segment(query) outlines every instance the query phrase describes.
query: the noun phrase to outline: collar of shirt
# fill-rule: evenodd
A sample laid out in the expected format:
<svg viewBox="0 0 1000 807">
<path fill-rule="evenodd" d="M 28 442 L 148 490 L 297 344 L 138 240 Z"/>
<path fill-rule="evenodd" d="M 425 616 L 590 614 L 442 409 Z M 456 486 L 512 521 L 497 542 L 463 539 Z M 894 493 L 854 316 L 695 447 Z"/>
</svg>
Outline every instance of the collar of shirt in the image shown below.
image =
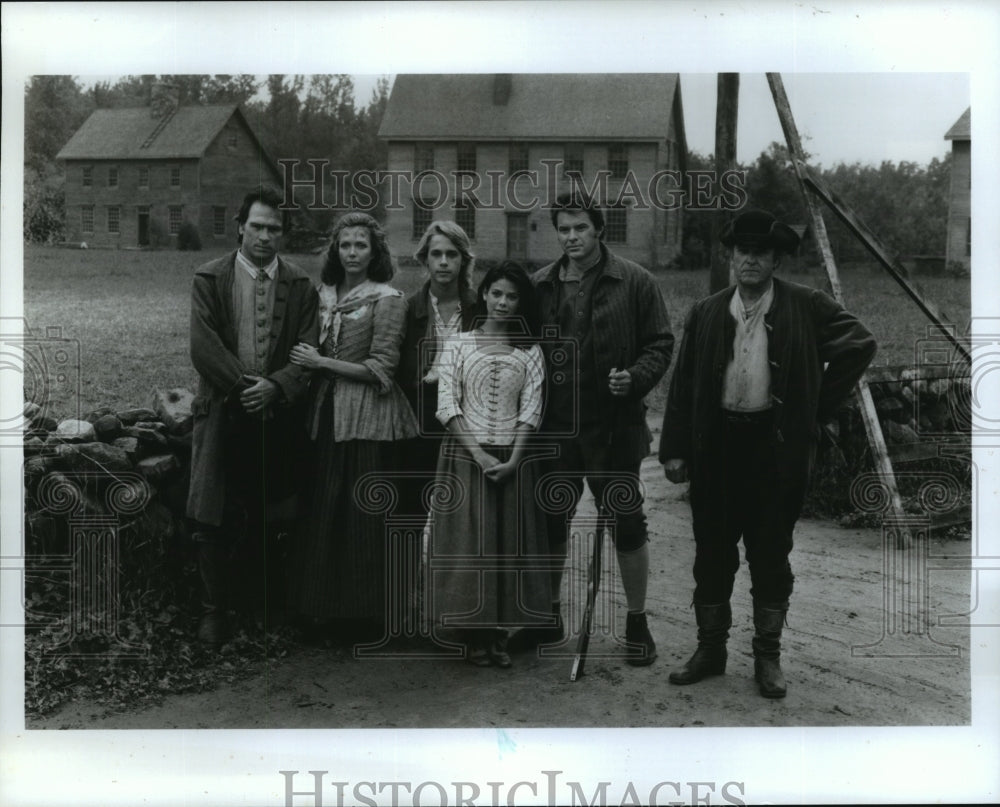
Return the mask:
<svg viewBox="0 0 1000 807">
<path fill-rule="evenodd" d="M 455 329 L 458 321 L 460 321 L 462 310 L 460 298 L 456 310 L 447 323 L 444 322 L 438 307 L 438 298 L 430 291 L 428 291 L 428 297 L 434 314 L 434 318 L 438 327 L 451 331 Z"/>
<path fill-rule="evenodd" d="M 595 263 L 583 270 L 569 260 L 563 265 L 559 267 L 559 280 L 562 282 L 579 282 L 586 276 L 596 272 L 604 264 L 604 256 L 602 252 Z"/>
<path fill-rule="evenodd" d="M 766 292 L 756 301 L 748 306 L 743 301 L 737 288 L 734 292 L 730 307 L 731 312 L 738 320 L 749 324 L 750 320 L 757 321 L 762 320 L 763 316 L 770 308 L 774 298 L 774 289 L 773 282 Z"/>
<path fill-rule="evenodd" d="M 258 276 L 258 268 L 254 263 L 244 256 L 242 252 L 238 250 L 236 254 L 236 263 L 244 269 L 252 278 L 256 280 Z M 273 280 L 276 274 L 278 265 L 278 259 L 276 255 L 275 257 L 267 266 L 263 267 L 263 271 L 269 280 Z"/>
</svg>

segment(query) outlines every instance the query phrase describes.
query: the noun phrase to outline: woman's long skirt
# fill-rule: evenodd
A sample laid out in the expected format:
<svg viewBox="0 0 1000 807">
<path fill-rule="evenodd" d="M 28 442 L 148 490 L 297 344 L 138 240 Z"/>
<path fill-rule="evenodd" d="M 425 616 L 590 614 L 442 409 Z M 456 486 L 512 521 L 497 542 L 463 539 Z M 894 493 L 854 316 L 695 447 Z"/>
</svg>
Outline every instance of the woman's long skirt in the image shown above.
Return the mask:
<svg viewBox="0 0 1000 807">
<path fill-rule="evenodd" d="M 376 498 L 366 495 L 365 475 L 389 472 L 393 466 L 393 442 L 357 440 L 337 442 L 320 430 L 309 493 L 306 497 L 291 556 L 290 605 L 296 613 L 319 621 L 340 620 L 365 620 L 384 624 L 386 609 L 386 547 L 387 543 L 385 509 Z"/>
<path fill-rule="evenodd" d="M 455 438 L 449 435 L 441 446 L 431 518 L 428 563 L 430 595 L 426 603 L 436 633 L 441 629 L 513 628 L 551 621 L 550 574 L 554 565 L 563 563 L 560 558 L 549 556 L 544 515 L 534 500 L 539 462 L 526 456 L 516 475 L 499 484 L 486 479 L 477 464 Z M 510 447 L 483 447 L 503 462 L 511 455 Z"/>
</svg>

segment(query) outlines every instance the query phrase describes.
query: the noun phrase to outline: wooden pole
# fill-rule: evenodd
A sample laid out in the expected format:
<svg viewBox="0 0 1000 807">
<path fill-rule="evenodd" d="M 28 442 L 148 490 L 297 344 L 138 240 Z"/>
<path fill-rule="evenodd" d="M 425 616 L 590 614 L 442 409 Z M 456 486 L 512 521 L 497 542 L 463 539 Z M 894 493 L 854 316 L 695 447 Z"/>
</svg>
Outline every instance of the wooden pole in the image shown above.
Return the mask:
<svg viewBox="0 0 1000 807">
<path fill-rule="evenodd" d="M 739 73 L 719 73 L 717 79 L 717 101 L 715 151 L 715 187 L 717 199 L 720 179 L 723 173 L 736 169 L 736 143 L 738 112 Z M 729 286 L 731 282 L 728 252 L 719 242 L 719 237 L 725 225 L 724 215 L 721 211 L 713 214 L 711 233 L 711 264 L 709 293 L 713 293 Z"/>
<path fill-rule="evenodd" d="M 889 274 L 904 290 L 931 321 L 952 343 L 965 360 L 971 364 L 971 355 L 963 342 L 957 337 L 954 327 L 947 318 L 925 294 L 919 284 L 910 278 L 908 270 L 897 260 L 892 257 L 878 238 L 856 215 L 847 204 L 808 171 L 808 167 L 803 163 L 796 165 L 797 174 L 802 177 L 807 188 L 824 201 L 848 228 L 863 244 Z"/>
<path fill-rule="evenodd" d="M 806 177 L 802 171 L 806 164 L 801 143 L 780 74 L 768 73 L 767 78 L 794 166 L 813 225 L 813 231 L 822 256 L 831 292 L 838 302 L 844 303 L 839 277 L 818 200 L 807 190 Z M 859 379 L 856 389 L 862 418 L 874 457 L 878 474 L 889 495 L 891 512 L 899 523 L 906 523 L 902 503 L 891 462 L 866 377 Z M 905 528 L 900 530 L 897 548 L 908 548 L 912 542 L 909 533 Z"/>
</svg>

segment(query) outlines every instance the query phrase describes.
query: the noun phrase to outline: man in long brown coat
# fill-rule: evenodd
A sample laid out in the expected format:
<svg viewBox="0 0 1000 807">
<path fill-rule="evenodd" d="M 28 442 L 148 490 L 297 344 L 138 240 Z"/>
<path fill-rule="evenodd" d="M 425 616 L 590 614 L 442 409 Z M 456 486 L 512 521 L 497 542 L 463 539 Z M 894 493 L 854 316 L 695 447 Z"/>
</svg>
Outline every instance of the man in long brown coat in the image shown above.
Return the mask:
<svg viewBox="0 0 1000 807">
<path fill-rule="evenodd" d="M 239 250 L 197 268 L 192 286 L 191 359 L 201 379 L 193 406 L 194 416 L 191 477 L 187 506 L 203 584 L 204 609 L 198 633 L 202 642 L 216 647 L 224 640 L 227 591 L 239 572 L 244 592 L 274 604 L 281 572 L 274 563 L 280 526 L 289 522 L 294 504 L 294 450 L 304 420 L 298 404 L 307 388 L 304 370 L 289 363 L 289 351 L 300 342 L 318 344 L 318 296 L 306 273 L 277 255 L 288 222 L 288 213 L 279 209 L 282 199 L 278 190 L 261 186 L 246 195 L 238 215 Z"/>
</svg>

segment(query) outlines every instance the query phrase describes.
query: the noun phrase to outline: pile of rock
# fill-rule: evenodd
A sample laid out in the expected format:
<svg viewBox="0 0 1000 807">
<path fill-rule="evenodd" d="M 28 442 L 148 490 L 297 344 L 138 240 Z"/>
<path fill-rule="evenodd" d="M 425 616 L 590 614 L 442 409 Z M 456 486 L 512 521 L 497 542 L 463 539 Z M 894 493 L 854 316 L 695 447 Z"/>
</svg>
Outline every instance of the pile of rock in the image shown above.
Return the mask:
<svg viewBox="0 0 1000 807">
<path fill-rule="evenodd" d="M 184 512 L 190 465 L 193 393 L 183 388 L 154 392 L 151 408 L 133 408 L 116 412 L 104 407 L 88 413 L 81 419 L 69 419 L 58 422 L 44 414 L 36 403 L 24 405 L 24 461 L 26 552 L 30 555 L 49 555 L 66 552 L 67 522 L 83 525 L 104 523 L 150 531 L 155 543 L 174 540 L 184 529 Z"/>
<path fill-rule="evenodd" d="M 931 365 L 923 367 L 877 367 L 869 371 L 868 380 L 886 442 L 890 447 L 944 439 L 968 438 L 971 421 L 971 382 L 968 368 L 957 368 L 946 365 Z"/>
</svg>

